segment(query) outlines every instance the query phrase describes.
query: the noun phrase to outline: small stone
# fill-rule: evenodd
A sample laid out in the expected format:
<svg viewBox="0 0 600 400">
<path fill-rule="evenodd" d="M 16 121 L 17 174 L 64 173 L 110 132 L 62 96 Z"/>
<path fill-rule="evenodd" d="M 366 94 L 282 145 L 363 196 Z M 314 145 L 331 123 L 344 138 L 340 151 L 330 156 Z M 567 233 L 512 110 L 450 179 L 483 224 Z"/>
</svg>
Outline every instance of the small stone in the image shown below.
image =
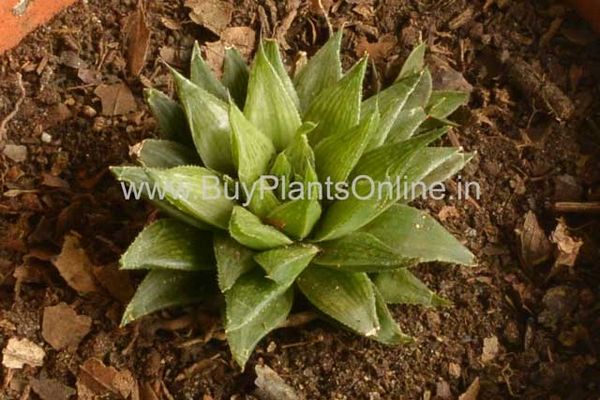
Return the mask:
<svg viewBox="0 0 600 400">
<path fill-rule="evenodd" d="M 43 132 L 41 136 L 41 141 L 45 143 L 50 143 L 52 140 L 52 136 L 48 133 L 47 132 Z"/>
<path fill-rule="evenodd" d="M 504 336 L 509 343 L 513 344 L 517 344 L 521 342 L 520 335 L 521 337 L 517 323 L 513 320 L 511 320 L 506 323 L 504 331 Z"/>
<path fill-rule="evenodd" d="M 481 357 L 481 361 L 485 364 L 493 360 L 497 355 L 499 351 L 499 344 L 497 336 L 492 336 L 488 338 L 484 338 L 483 345 L 483 349 Z"/>
<path fill-rule="evenodd" d="M 452 395 L 449 384 L 442 380 L 436 383 L 436 398 L 445 399 L 451 398 L 453 396 Z"/>
<path fill-rule="evenodd" d="M 101 117 L 96 117 L 93 122 L 92 129 L 96 132 L 100 132 L 104 130 L 108 125 L 107 121 L 105 118 Z"/>
<path fill-rule="evenodd" d="M 86 117 L 92 118 L 96 116 L 97 115 L 97 111 L 92 107 L 88 105 L 87 105 L 83 107 L 82 112 Z"/>
<path fill-rule="evenodd" d="M 4 367 L 8 368 L 21 369 L 26 364 L 35 367 L 42 366 L 45 355 L 43 348 L 26 338 L 20 339 L 14 337 L 9 339 L 6 347 L 3 351 L 3 358 L 2 363 Z"/>
<path fill-rule="evenodd" d="M 28 152 L 27 151 L 27 147 L 23 145 L 19 145 L 7 144 L 4 148 L 3 153 L 6 157 L 16 162 L 21 162 L 26 160 Z"/>
<path fill-rule="evenodd" d="M 277 346 L 275 342 L 271 341 L 268 345 L 267 347 L 267 351 L 268 353 L 272 353 L 276 350 Z"/>
<path fill-rule="evenodd" d="M 459 378 L 461 375 L 461 368 L 459 364 L 452 362 L 450 362 L 448 367 L 449 373 L 452 377 L 457 378 Z"/>
</svg>

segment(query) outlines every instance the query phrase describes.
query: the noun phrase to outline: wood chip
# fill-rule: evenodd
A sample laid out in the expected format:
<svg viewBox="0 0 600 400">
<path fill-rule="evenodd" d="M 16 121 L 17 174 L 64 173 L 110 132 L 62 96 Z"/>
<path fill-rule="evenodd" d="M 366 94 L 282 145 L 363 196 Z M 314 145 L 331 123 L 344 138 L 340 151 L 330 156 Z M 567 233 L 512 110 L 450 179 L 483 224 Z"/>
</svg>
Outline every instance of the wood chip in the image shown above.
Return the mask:
<svg viewBox="0 0 600 400">
<path fill-rule="evenodd" d="M 356 52 L 359 57 L 366 53 L 369 54 L 370 58 L 377 62 L 386 59 L 397 44 L 397 39 L 395 35 L 388 34 L 380 37 L 377 42 L 373 43 L 369 42 L 365 36 L 361 36 L 357 44 L 356 48 Z"/>
<path fill-rule="evenodd" d="M 257 388 L 257 395 L 262 400 L 298 400 L 300 398 L 293 388 L 287 384 L 285 382 L 274 370 L 265 365 L 256 365 L 255 370 L 257 377 L 255 381 Z"/>
<path fill-rule="evenodd" d="M 551 235 L 551 241 L 557 245 L 558 253 L 555 263 L 555 268 L 563 266 L 571 268 L 574 266 L 581 247 L 583 244 L 582 240 L 571 235 L 564 219 L 560 218 L 557 226 Z"/>
<path fill-rule="evenodd" d="M 4 156 L 16 162 L 22 162 L 26 160 L 28 152 L 27 147 L 23 145 L 19 145 L 7 144 L 2 151 Z"/>
<path fill-rule="evenodd" d="M 38 345 L 26 338 L 20 339 L 14 337 L 9 339 L 7 345 L 3 351 L 3 358 L 2 363 L 5 368 L 21 369 L 26 364 L 35 367 L 43 366 L 43 360 L 45 356 L 44 350 Z"/>
<path fill-rule="evenodd" d="M 29 382 L 32 389 L 42 400 L 68 400 L 77 393 L 73 388 L 66 386 L 54 379 L 41 378 L 41 379 L 31 378 Z"/>
<path fill-rule="evenodd" d="M 237 49 L 246 60 L 249 59 L 255 48 L 256 34 L 252 28 L 244 26 L 237 27 L 232 27 L 225 29 L 222 33 L 221 38 L 225 45 L 236 47 Z"/>
<path fill-rule="evenodd" d="M 102 114 L 108 116 L 113 116 L 126 114 L 137 110 L 137 105 L 134 97 L 128 86 L 123 83 L 119 83 L 108 85 L 103 84 L 98 86 L 94 92 L 100 99 L 102 104 Z"/>
<path fill-rule="evenodd" d="M 463 394 L 459 396 L 459 400 L 477 400 L 480 389 L 480 386 L 479 377 L 476 377 L 466 391 Z"/>
<path fill-rule="evenodd" d="M 559 120 L 567 120 L 571 118 L 575 111 L 575 107 L 572 101 L 558 86 L 541 75 L 530 65 L 523 60 L 512 56 L 506 64 L 508 68 L 508 74 L 510 78 L 510 82 L 516 86 L 525 95 L 536 100 L 536 105 L 543 108 L 549 113 L 553 115 Z"/>
<path fill-rule="evenodd" d="M 499 351 L 499 344 L 497 336 L 492 336 L 488 338 L 484 338 L 483 343 L 483 348 L 481 357 L 481 361 L 485 364 L 495 359 Z"/>
<path fill-rule="evenodd" d="M 94 275 L 103 287 L 107 290 L 109 294 L 122 303 L 127 303 L 132 297 L 134 293 L 134 288 L 129 278 L 128 272 L 119 270 L 117 266 L 113 264 L 108 264 L 110 265 L 94 266 L 92 269 Z"/>
<path fill-rule="evenodd" d="M 189 16 L 193 22 L 206 28 L 216 34 L 221 35 L 222 31 L 227 27 L 231 20 L 233 12 L 233 5 L 226 1 L 220 0 L 185 0 L 185 6 L 191 9 Z"/>
<path fill-rule="evenodd" d="M 80 245 L 79 238 L 73 234 L 66 234 L 62 250 L 54 263 L 60 274 L 70 287 L 81 293 L 88 293 L 98 291 L 98 287 L 92 273 L 92 264 L 87 255 Z"/>
<path fill-rule="evenodd" d="M 98 396 L 105 396 L 111 394 L 121 396 L 121 398 L 126 399 L 134 394 L 138 393 L 137 383 L 130 370 L 118 370 L 111 366 L 107 366 L 100 360 L 96 358 L 90 358 L 81 365 L 77 380 L 77 390 L 79 399 L 94 399 Z"/>
<path fill-rule="evenodd" d="M 56 350 L 60 350 L 71 347 L 74 348 L 78 346 L 81 341 L 90 331 L 92 321 L 90 317 L 83 315 L 78 315 L 70 306 L 63 302 L 55 306 L 45 307 L 43 315 L 42 330 L 42 335 L 45 341 L 51 345 Z"/>
<path fill-rule="evenodd" d="M 137 9 L 128 17 L 124 28 L 127 65 L 129 73 L 134 76 L 138 76 L 141 72 L 145 64 L 149 47 L 151 33 L 146 20 L 146 15 L 143 1 L 139 1 Z"/>
<path fill-rule="evenodd" d="M 551 252 L 551 245 L 545 233 L 539 224 L 536 216 L 532 211 L 528 211 L 525 217 L 522 230 L 520 233 L 520 255 L 521 261 L 525 267 L 530 268 L 540 264 L 549 259 Z"/>
</svg>

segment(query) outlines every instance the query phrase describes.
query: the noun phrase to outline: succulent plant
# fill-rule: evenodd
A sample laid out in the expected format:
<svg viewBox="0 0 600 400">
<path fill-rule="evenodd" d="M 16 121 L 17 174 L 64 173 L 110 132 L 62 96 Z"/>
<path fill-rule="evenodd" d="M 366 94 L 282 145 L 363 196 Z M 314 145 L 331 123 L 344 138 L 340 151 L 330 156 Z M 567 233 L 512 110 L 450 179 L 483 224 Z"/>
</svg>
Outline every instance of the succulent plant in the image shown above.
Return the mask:
<svg viewBox="0 0 600 400">
<path fill-rule="evenodd" d="M 125 192 L 151 201 L 166 216 L 144 228 L 120 259 L 123 270 L 149 270 L 123 315 L 123 324 L 160 309 L 224 298 L 224 327 L 233 358 L 243 367 L 260 339 L 285 321 L 297 296 L 304 296 L 323 317 L 359 334 L 389 345 L 411 342 L 396 323 L 386 305 L 402 303 L 436 306 L 448 304 L 409 271 L 419 263 L 435 261 L 470 265 L 474 256 L 427 213 L 407 205 L 420 193 L 399 191 L 399 181 L 432 183 L 445 180 L 463 167 L 472 156 L 454 147 L 428 147 L 453 124 L 445 118 L 467 101 L 467 94 L 454 91 L 432 91 L 432 76 L 424 64 L 425 45 L 413 49 L 392 86 L 363 101 L 362 96 L 366 56 L 344 73 L 340 61 L 341 32 L 337 33 L 293 76 L 288 75 L 276 41 L 262 40 L 250 69 L 235 49 L 226 49 L 222 79 L 217 79 L 194 46 L 189 80 L 172 69 L 179 103 L 153 88 L 145 96 L 163 134 L 163 139 L 147 139 L 132 148 L 139 165 L 111 167 Z M 361 176 L 389 184 L 376 196 L 368 196 L 370 185 L 362 181 L 352 192 L 334 199 L 307 189 L 326 182 L 349 183 Z M 240 184 L 259 187 L 261 196 L 233 190 Z M 262 180 L 266 175 L 282 177 L 275 186 Z M 343 192 L 340 186 L 333 187 L 336 194 Z"/>
</svg>

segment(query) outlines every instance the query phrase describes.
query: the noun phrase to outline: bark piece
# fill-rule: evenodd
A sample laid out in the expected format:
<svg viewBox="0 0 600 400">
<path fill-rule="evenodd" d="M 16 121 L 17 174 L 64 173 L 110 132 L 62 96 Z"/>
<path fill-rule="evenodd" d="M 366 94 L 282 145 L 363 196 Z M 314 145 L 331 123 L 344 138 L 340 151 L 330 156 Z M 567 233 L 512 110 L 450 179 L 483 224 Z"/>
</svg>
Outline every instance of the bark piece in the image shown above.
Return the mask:
<svg viewBox="0 0 600 400">
<path fill-rule="evenodd" d="M 61 350 L 70 347 L 76 347 L 80 342 L 90 331 L 92 321 L 90 317 L 83 315 L 78 315 L 70 306 L 63 302 L 54 306 L 46 307 L 44 310 L 42 326 L 42 337 L 56 350 Z"/>
</svg>

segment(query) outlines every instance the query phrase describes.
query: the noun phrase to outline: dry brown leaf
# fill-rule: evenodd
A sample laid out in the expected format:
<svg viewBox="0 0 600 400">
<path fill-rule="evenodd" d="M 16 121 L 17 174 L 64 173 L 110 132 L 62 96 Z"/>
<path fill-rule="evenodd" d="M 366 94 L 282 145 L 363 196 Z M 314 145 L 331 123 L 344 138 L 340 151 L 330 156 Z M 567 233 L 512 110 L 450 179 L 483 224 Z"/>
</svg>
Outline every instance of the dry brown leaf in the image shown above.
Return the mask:
<svg viewBox="0 0 600 400">
<path fill-rule="evenodd" d="M 92 264 L 87 255 L 80 245 L 79 238 L 73 234 L 66 234 L 62 250 L 58 256 L 54 263 L 60 274 L 69 286 L 81 293 L 90 293 L 98 290 L 92 271 Z"/>
<path fill-rule="evenodd" d="M 527 267 L 530 268 L 540 264 L 549 259 L 551 252 L 551 245 L 545 233 L 539 224 L 536 216 L 532 211 L 528 211 L 525 217 L 522 230 L 520 234 L 520 255 L 522 263 Z"/>
<path fill-rule="evenodd" d="M 102 104 L 102 114 L 108 116 L 122 115 L 137 110 L 137 106 L 135 99 L 128 86 L 123 83 L 118 83 L 116 84 L 107 85 L 103 84 L 98 86 L 94 92 L 100 99 Z"/>
<path fill-rule="evenodd" d="M 134 288 L 129 278 L 129 274 L 125 271 L 119 270 L 117 266 L 113 264 L 108 264 L 110 265 L 94 266 L 92 269 L 94 275 L 100 283 L 114 298 L 123 303 L 126 303 L 130 300 L 134 293 Z"/>
<path fill-rule="evenodd" d="M 77 75 L 78 77 L 83 83 L 88 84 L 98 84 L 102 82 L 102 76 L 101 72 L 95 70 L 84 68 L 79 68 L 78 71 Z"/>
<path fill-rule="evenodd" d="M 366 53 L 375 61 L 380 61 L 386 59 L 390 53 L 397 43 L 397 39 L 395 35 L 388 34 L 381 36 L 377 42 L 373 43 L 369 42 L 365 36 L 361 36 L 358 42 L 356 47 L 356 51 L 357 55 L 361 56 Z"/>
<path fill-rule="evenodd" d="M 150 41 L 151 32 L 147 24 L 145 11 L 143 1 L 139 1 L 137 9 L 128 17 L 124 29 L 124 36 L 126 52 L 127 66 L 129 73 L 134 76 L 139 75 L 145 64 Z"/>
<path fill-rule="evenodd" d="M 233 5 L 226 1 L 222 0 L 185 0 L 185 6 L 191 9 L 189 16 L 193 22 L 206 28 L 218 35 L 220 35 L 230 22 L 233 14 Z"/>
<path fill-rule="evenodd" d="M 263 399 L 292 400 L 298 400 L 300 398 L 296 391 L 283 380 L 276 372 L 266 365 L 256 365 L 255 370 L 257 377 L 255 381 L 258 396 Z"/>
<path fill-rule="evenodd" d="M 575 264 L 579 251 L 584 242 L 581 239 L 571 236 L 564 219 L 560 218 L 557 226 L 551 235 L 551 241 L 557 245 L 558 253 L 557 257 L 555 261 L 554 268 L 567 267 L 572 268 Z"/>
<path fill-rule="evenodd" d="M 451 67 L 449 63 L 440 57 L 433 55 L 429 55 L 428 60 L 432 75 L 433 81 L 433 88 L 437 90 L 458 90 L 470 93 L 473 91 L 473 87 L 464 77 L 460 72 Z"/>
<path fill-rule="evenodd" d="M 466 391 L 460 396 L 459 395 L 459 400 L 477 400 L 480 389 L 480 386 L 479 377 L 476 377 Z"/>
<path fill-rule="evenodd" d="M 125 399 L 133 394 L 138 392 L 137 383 L 130 370 L 118 370 L 111 366 L 107 366 L 100 360 L 96 358 L 90 358 L 83 363 L 80 367 L 80 371 L 77 380 L 77 389 L 79 398 L 96 398 L 95 396 L 110 394 L 118 395 Z"/>
<path fill-rule="evenodd" d="M 177 21 L 171 18 L 164 16 L 162 17 L 161 18 L 161 22 L 167 29 L 174 30 L 178 30 L 182 29 L 182 25 Z"/>
<path fill-rule="evenodd" d="M 481 357 L 481 361 L 485 364 L 493 360 L 497 355 L 499 351 L 499 342 L 497 336 L 492 336 L 488 338 L 484 338 L 483 343 L 483 348 Z"/>
<path fill-rule="evenodd" d="M 43 360 L 45 356 L 45 352 L 40 346 L 26 338 L 20 339 L 13 337 L 8 340 L 7 346 L 3 349 L 3 358 L 2 363 L 4 367 L 8 368 L 21 369 L 26 364 L 35 367 L 43 366 Z"/>
<path fill-rule="evenodd" d="M 213 42 L 208 42 L 203 45 L 205 56 L 206 62 L 211 68 L 217 78 L 220 79 L 222 75 L 224 56 L 225 47 L 222 41 L 217 41 Z"/>
<path fill-rule="evenodd" d="M 63 302 L 53 306 L 45 307 L 43 315 L 42 330 L 42 335 L 45 341 L 51 345 L 56 350 L 61 350 L 70 347 L 77 347 L 80 342 L 90 331 L 92 321 L 90 317 L 83 315 L 78 315 L 70 306 Z"/>
<path fill-rule="evenodd" d="M 252 28 L 244 26 L 239 26 L 237 27 L 232 27 L 225 29 L 222 33 L 221 38 L 225 45 L 234 46 L 247 61 L 255 49 L 256 33 Z"/>
<path fill-rule="evenodd" d="M 33 391 L 43 400 L 68 400 L 77 393 L 73 388 L 64 385 L 58 381 L 53 379 L 42 378 L 42 379 L 31 378 L 29 382 Z"/>
</svg>

